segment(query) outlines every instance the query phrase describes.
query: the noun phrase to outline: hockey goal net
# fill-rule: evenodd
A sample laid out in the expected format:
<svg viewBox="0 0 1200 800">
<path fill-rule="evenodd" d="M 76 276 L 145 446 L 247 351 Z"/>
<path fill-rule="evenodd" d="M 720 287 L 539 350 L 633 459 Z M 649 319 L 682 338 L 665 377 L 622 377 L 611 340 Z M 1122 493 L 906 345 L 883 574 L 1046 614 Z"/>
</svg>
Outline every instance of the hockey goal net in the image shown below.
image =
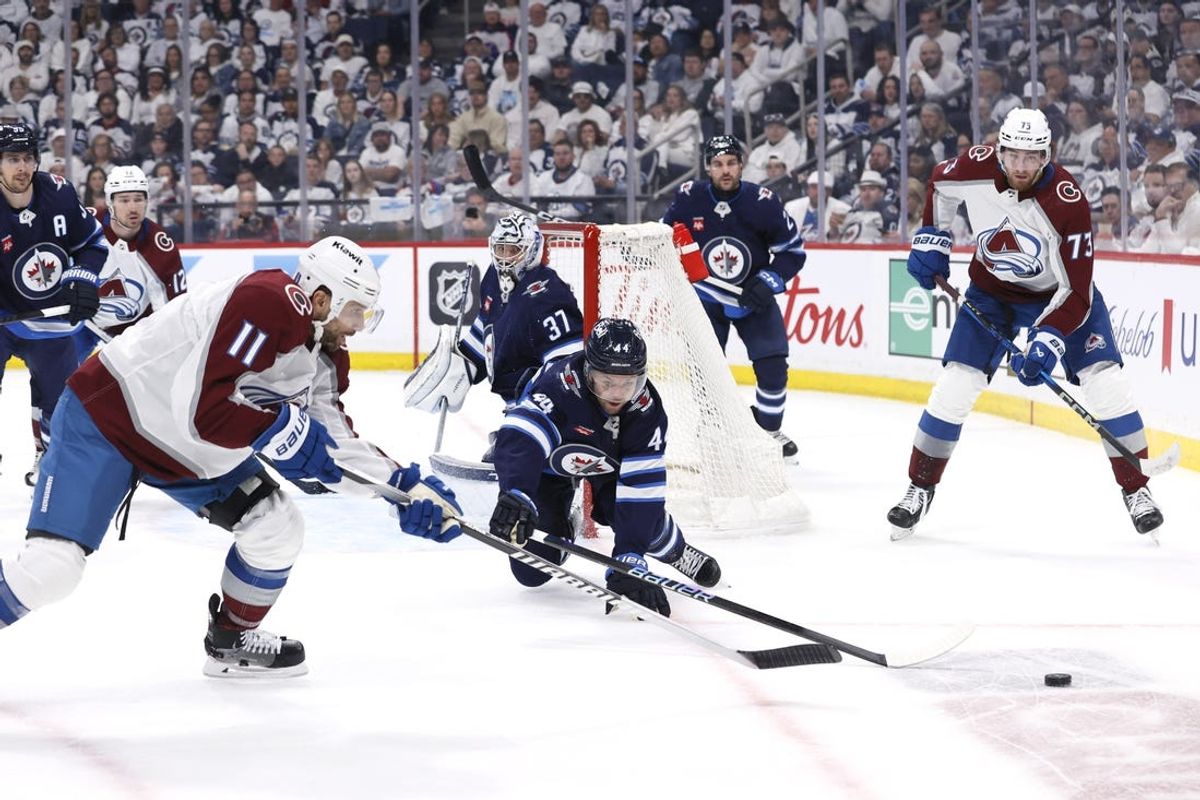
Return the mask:
<svg viewBox="0 0 1200 800">
<path fill-rule="evenodd" d="M 587 332 L 599 317 L 612 316 L 633 320 L 646 340 L 649 357 L 648 375 L 662 397 L 670 422 L 667 450 L 668 509 L 682 525 L 720 531 L 807 522 L 808 511 L 790 484 L 779 444 L 755 424 L 746 401 L 740 395 L 706 314 L 679 261 L 669 226 L 655 222 L 633 225 L 601 225 L 577 223 L 540 223 L 548 245 L 550 266 L 573 287 L 581 302 Z"/>
</svg>

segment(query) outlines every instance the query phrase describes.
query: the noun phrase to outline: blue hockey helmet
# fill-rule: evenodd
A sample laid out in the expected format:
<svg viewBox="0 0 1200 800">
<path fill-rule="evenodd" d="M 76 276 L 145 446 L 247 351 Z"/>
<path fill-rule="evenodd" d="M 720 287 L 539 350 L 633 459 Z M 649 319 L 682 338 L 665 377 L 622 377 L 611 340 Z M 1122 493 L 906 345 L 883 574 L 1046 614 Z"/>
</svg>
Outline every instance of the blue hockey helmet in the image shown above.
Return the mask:
<svg viewBox="0 0 1200 800">
<path fill-rule="evenodd" d="M 0 124 L 0 153 L 30 153 L 37 156 L 37 137 L 31 126 L 23 122 L 18 123 L 8 123 Z"/>
<path fill-rule="evenodd" d="M 741 143 L 735 136 L 724 134 L 710 137 L 704 144 L 704 163 L 709 164 L 717 155 L 732 154 L 737 156 L 740 163 L 743 159 L 743 151 Z"/>
<path fill-rule="evenodd" d="M 635 324 L 625 319 L 606 317 L 596 322 L 585 343 L 585 376 L 589 390 L 601 401 L 614 404 L 625 404 L 638 395 L 645 386 L 648 359 L 646 343 Z"/>
</svg>

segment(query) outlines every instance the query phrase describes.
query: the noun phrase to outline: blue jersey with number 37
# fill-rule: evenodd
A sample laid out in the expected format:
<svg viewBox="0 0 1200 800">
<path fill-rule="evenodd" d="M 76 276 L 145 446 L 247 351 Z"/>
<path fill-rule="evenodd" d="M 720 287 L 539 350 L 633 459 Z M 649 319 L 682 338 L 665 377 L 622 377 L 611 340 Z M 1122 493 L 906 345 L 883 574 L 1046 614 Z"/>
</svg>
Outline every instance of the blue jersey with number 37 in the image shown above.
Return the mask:
<svg viewBox="0 0 1200 800">
<path fill-rule="evenodd" d="M 504 303 L 497 269 L 492 265 L 482 278 L 480 312 L 458 347 L 476 366 L 476 383 L 486 375 L 490 378 L 492 390 L 510 404 L 517 399 L 525 382 L 541 367 L 555 360 L 581 351 L 583 319 L 577 301 L 568 285 L 550 267 L 540 266 L 530 270 L 518 281 Z"/>
<path fill-rule="evenodd" d="M 596 520 L 611 525 L 615 536 L 614 552 L 670 552 L 681 535 L 665 509 L 667 415 L 657 391 L 650 382 L 619 414 L 609 417 L 584 383 L 584 355 L 579 353 L 546 369 L 529 385 L 517 404 L 507 411 L 496 441 L 495 465 L 501 491 L 519 490 L 534 498 L 544 474 L 586 479 L 592 486 L 595 508 L 607 518 Z"/>
</svg>

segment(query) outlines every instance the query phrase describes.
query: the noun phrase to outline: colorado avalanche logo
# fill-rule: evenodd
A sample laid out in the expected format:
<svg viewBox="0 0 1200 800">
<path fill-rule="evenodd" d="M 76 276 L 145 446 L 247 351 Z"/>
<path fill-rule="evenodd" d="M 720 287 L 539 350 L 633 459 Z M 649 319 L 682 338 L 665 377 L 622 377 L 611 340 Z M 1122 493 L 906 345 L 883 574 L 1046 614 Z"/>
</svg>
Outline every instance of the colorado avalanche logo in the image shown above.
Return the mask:
<svg viewBox="0 0 1200 800">
<path fill-rule="evenodd" d="M 588 445 L 580 444 L 565 444 L 552 451 L 548 464 L 554 472 L 560 475 L 575 477 L 592 477 L 616 472 L 616 466 L 602 450 Z"/>
<path fill-rule="evenodd" d="M 1044 272 L 1045 266 L 1040 258 L 1042 243 L 1035 236 L 1012 225 L 1007 217 L 998 227 L 982 231 L 977 238 L 977 251 L 980 259 L 986 267 L 995 273 L 1010 272 L 1015 279 L 1032 278 Z"/>
<path fill-rule="evenodd" d="M 143 309 L 142 301 L 145 295 L 145 288 L 143 284 L 118 274 L 106 281 L 99 287 L 100 303 L 100 313 L 107 315 L 119 323 L 126 323 L 136 320 L 140 315 Z"/>
<path fill-rule="evenodd" d="M 68 256 L 62 248 L 50 243 L 42 243 L 29 248 L 16 259 L 13 267 L 12 282 L 23 297 L 32 300 L 43 300 L 58 289 L 64 272 L 68 263 Z"/>
<path fill-rule="evenodd" d="M 709 241 L 702 250 L 702 257 L 710 273 L 714 276 L 733 283 L 738 283 L 748 274 L 751 264 L 749 248 L 737 238 L 722 236 Z"/>
</svg>

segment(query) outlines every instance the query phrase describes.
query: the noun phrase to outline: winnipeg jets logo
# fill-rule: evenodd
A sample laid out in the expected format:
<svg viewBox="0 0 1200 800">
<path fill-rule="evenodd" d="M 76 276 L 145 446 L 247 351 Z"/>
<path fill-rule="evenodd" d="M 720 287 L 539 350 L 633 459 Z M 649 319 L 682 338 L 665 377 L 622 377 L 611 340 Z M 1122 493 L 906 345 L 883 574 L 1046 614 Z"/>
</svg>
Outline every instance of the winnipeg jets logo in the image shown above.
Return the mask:
<svg viewBox="0 0 1200 800">
<path fill-rule="evenodd" d="M 552 451 L 549 463 L 551 469 L 560 475 L 578 477 L 591 477 L 616 472 L 616 466 L 603 451 L 592 446 L 581 444 L 565 444 Z"/>
<path fill-rule="evenodd" d="M 15 288 L 25 297 L 32 300 L 41 300 L 58 289 L 68 260 L 66 252 L 55 244 L 43 243 L 32 247 L 19 256 L 14 262 L 12 275 Z"/>
<path fill-rule="evenodd" d="M 732 282 L 738 282 L 748 273 L 750 266 L 750 255 L 748 247 L 739 239 L 732 237 L 718 237 L 708 242 L 701 253 L 709 272 L 714 276 Z"/>
<path fill-rule="evenodd" d="M 1014 226 L 1006 217 L 1001 224 L 996 227 L 982 231 L 977 238 L 977 252 L 982 263 L 994 273 L 1011 273 L 1014 279 L 1034 278 L 1046 270 L 1041 258 L 1042 243 L 1035 235 Z M 1003 279 L 1004 275 L 997 275 Z"/>
<path fill-rule="evenodd" d="M 530 283 L 522 293 L 528 296 L 535 296 L 547 290 L 549 283 L 547 280 L 541 280 Z"/>
</svg>

